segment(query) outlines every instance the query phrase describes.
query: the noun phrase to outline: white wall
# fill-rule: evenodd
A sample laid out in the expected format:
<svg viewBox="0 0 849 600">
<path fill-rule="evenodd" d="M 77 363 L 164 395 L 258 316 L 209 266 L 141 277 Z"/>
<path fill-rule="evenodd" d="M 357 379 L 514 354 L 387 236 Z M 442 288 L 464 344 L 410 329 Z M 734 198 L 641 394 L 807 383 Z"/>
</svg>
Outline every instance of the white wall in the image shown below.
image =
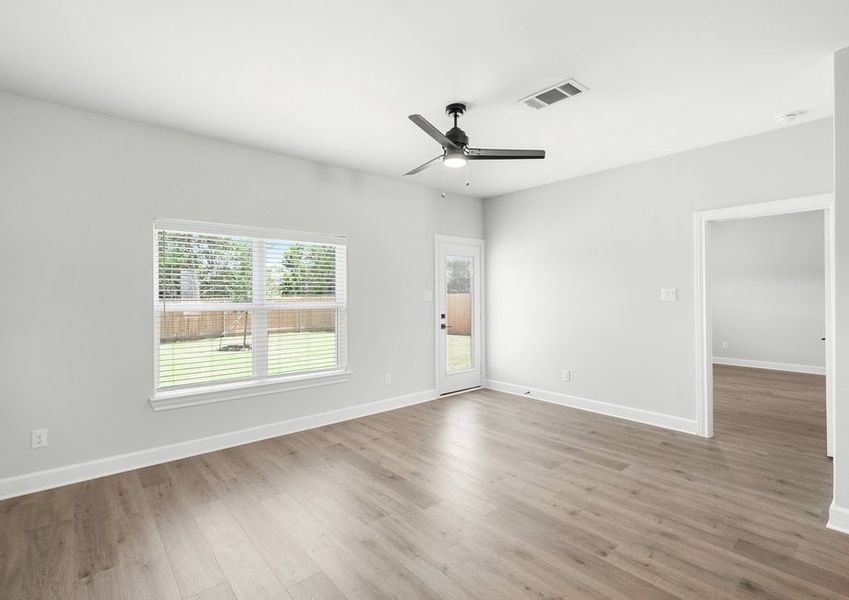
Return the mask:
<svg viewBox="0 0 849 600">
<path fill-rule="evenodd" d="M 0 277 L 4 291 L 0 295 L 0 478 L 245 428 L 434 388 L 433 305 L 423 301 L 423 291 L 432 290 L 434 233 L 482 237 L 481 200 L 453 196 L 442 200 L 434 190 L 0 93 Z M 350 349 L 351 380 L 344 384 L 157 413 L 148 404 L 153 379 L 151 229 L 153 217 L 170 217 L 349 235 Z M 31 450 L 30 429 L 49 428 L 49 447 Z M 392 386 L 383 383 L 386 372 L 392 373 Z"/>
<path fill-rule="evenodd" d="M 834 502 L 830 516 L 830 525 L 849 534 L 849 433 L 849 353 L 849 282 L 849 47 L 835 53 L 835 193 L 835 270 L 836 274 L 835 289 L 835 325 L 836 329 L 835 366 L 835 417 Z"/>
<path fill-rule="evenodd" d="M 803 213 L 717 222 L 711 224 L 710 253 L 711 303 L 713 327 L 713 357 L 775 364 L 771 366 L 825 373 L 825 346 L 821 339 L 825 334 L 825 290 L 824 217 L 823 210 Z M 722 342 L 727 342 L 727 349 L 723 349 Z"/>
<path fill-rule="evenodd" d="M 487 246 L 488 377 L 493 386 L 517 390 L 535 387 L 537 395 L 577 403 L 575 397 L 603 403 L 592 407 L 621 415 L 695 431 L 696 413 L 694 327 L 693 213 L 700 210 L 830 192 L 833 188 L 832 120 L 826 119 L 486 200 L 484 205 Z M 678 287 L 678 302 L 660 303 L 659 290 L 663 287 Z M 561 369 L 571 369 L 572 382 L 561 381 Z"/>
</svg>

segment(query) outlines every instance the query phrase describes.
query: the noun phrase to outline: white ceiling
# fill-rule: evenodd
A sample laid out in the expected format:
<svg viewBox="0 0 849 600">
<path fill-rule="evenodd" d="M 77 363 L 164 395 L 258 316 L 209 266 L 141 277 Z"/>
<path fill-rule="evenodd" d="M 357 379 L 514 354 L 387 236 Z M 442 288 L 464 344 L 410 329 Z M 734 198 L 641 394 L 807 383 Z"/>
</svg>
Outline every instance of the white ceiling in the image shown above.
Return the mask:
<svg viewBox="0 0 849 600">
<path fill-rule="evenodd" d="M 845 0 L 617 0 L 453 1 L 359 0 L 355 1 L 231 0 L 0 0 L 0 89 L 393 177 L 436 155 L 440 148 L 405 118 L 419 112 L 444 131 L 450 124 L 442 109 L 449 101 L 466 101 L 471 108 L 461 123 L 474 146 L 545 148 L 549 155 L 544 161 L 473 163 L 469 194 L 486 197 L 773 129 L 775 114 L 804 109 L 800 123 L 832 115 L 831 52 L 849 44 L 849 3 Z M 592 89 L 589 93 L 536 112 L 515 102 L 518 98 L 572 76 Z M 438 188 L 441 174 L 438 168 L 407 179 Z M 448 190 L 463 191 L 463 173 L 447 171 Z"/>
</svg>

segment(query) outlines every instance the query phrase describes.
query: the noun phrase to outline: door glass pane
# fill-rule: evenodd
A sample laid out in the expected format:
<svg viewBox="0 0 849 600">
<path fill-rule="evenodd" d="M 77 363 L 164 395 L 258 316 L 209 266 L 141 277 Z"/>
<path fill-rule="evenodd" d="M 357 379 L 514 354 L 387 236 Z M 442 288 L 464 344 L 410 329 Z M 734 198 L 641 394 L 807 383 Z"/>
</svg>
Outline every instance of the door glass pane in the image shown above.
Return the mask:
<svg viewBox="0 0 849 600">
<path fill-rule="evenodd" d="M 472 301 L 471 294 L 472 286 L 473 258 L 465 256 L 446 256 L 446 320 L 448 327 L 446 345 L 446 371 L 450 373 L 471 369 L 473 365 L 471 340 L 472 328 Z"/>
</svg>

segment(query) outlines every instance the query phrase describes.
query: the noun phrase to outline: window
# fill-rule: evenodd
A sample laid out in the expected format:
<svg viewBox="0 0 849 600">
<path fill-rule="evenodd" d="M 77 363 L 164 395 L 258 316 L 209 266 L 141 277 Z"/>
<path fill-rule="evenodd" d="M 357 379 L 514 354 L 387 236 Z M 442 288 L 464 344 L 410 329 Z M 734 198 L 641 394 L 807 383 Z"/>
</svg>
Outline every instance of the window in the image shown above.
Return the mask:
<svg viewBox="0 0 849 600">
<path fill-rule="evenodd" d="M 171 398 L 314 379 L 347 371 L 346 282 L 346 239 L 341 236 L 297 233 L 179 221 L 155 220 L 154 332 L 155 336 L 155 384 L 154 403 Z"/>
</svg>

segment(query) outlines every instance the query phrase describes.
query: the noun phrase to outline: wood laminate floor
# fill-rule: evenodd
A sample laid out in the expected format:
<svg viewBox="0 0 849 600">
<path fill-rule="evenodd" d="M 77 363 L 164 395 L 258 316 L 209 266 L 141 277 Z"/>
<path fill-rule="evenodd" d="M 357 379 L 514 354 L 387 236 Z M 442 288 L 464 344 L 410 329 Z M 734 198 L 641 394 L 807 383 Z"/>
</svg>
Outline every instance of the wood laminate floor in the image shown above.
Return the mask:
<svg viewBox="0 0 849 600">
<path fill-rule="evenodd" d="M 457 599 L 596 599 L 849 598 L 849 537 L 824 528 L 831 494 L 831 463 L 826 457 L 823 377 L 717 366 L 715 387 L 716 439 L 707 440 L 490 391 L 473 392 L 383 414 L 0 502 L 0 599 L 281 599 L 294 600 Z"/>
</svg>

